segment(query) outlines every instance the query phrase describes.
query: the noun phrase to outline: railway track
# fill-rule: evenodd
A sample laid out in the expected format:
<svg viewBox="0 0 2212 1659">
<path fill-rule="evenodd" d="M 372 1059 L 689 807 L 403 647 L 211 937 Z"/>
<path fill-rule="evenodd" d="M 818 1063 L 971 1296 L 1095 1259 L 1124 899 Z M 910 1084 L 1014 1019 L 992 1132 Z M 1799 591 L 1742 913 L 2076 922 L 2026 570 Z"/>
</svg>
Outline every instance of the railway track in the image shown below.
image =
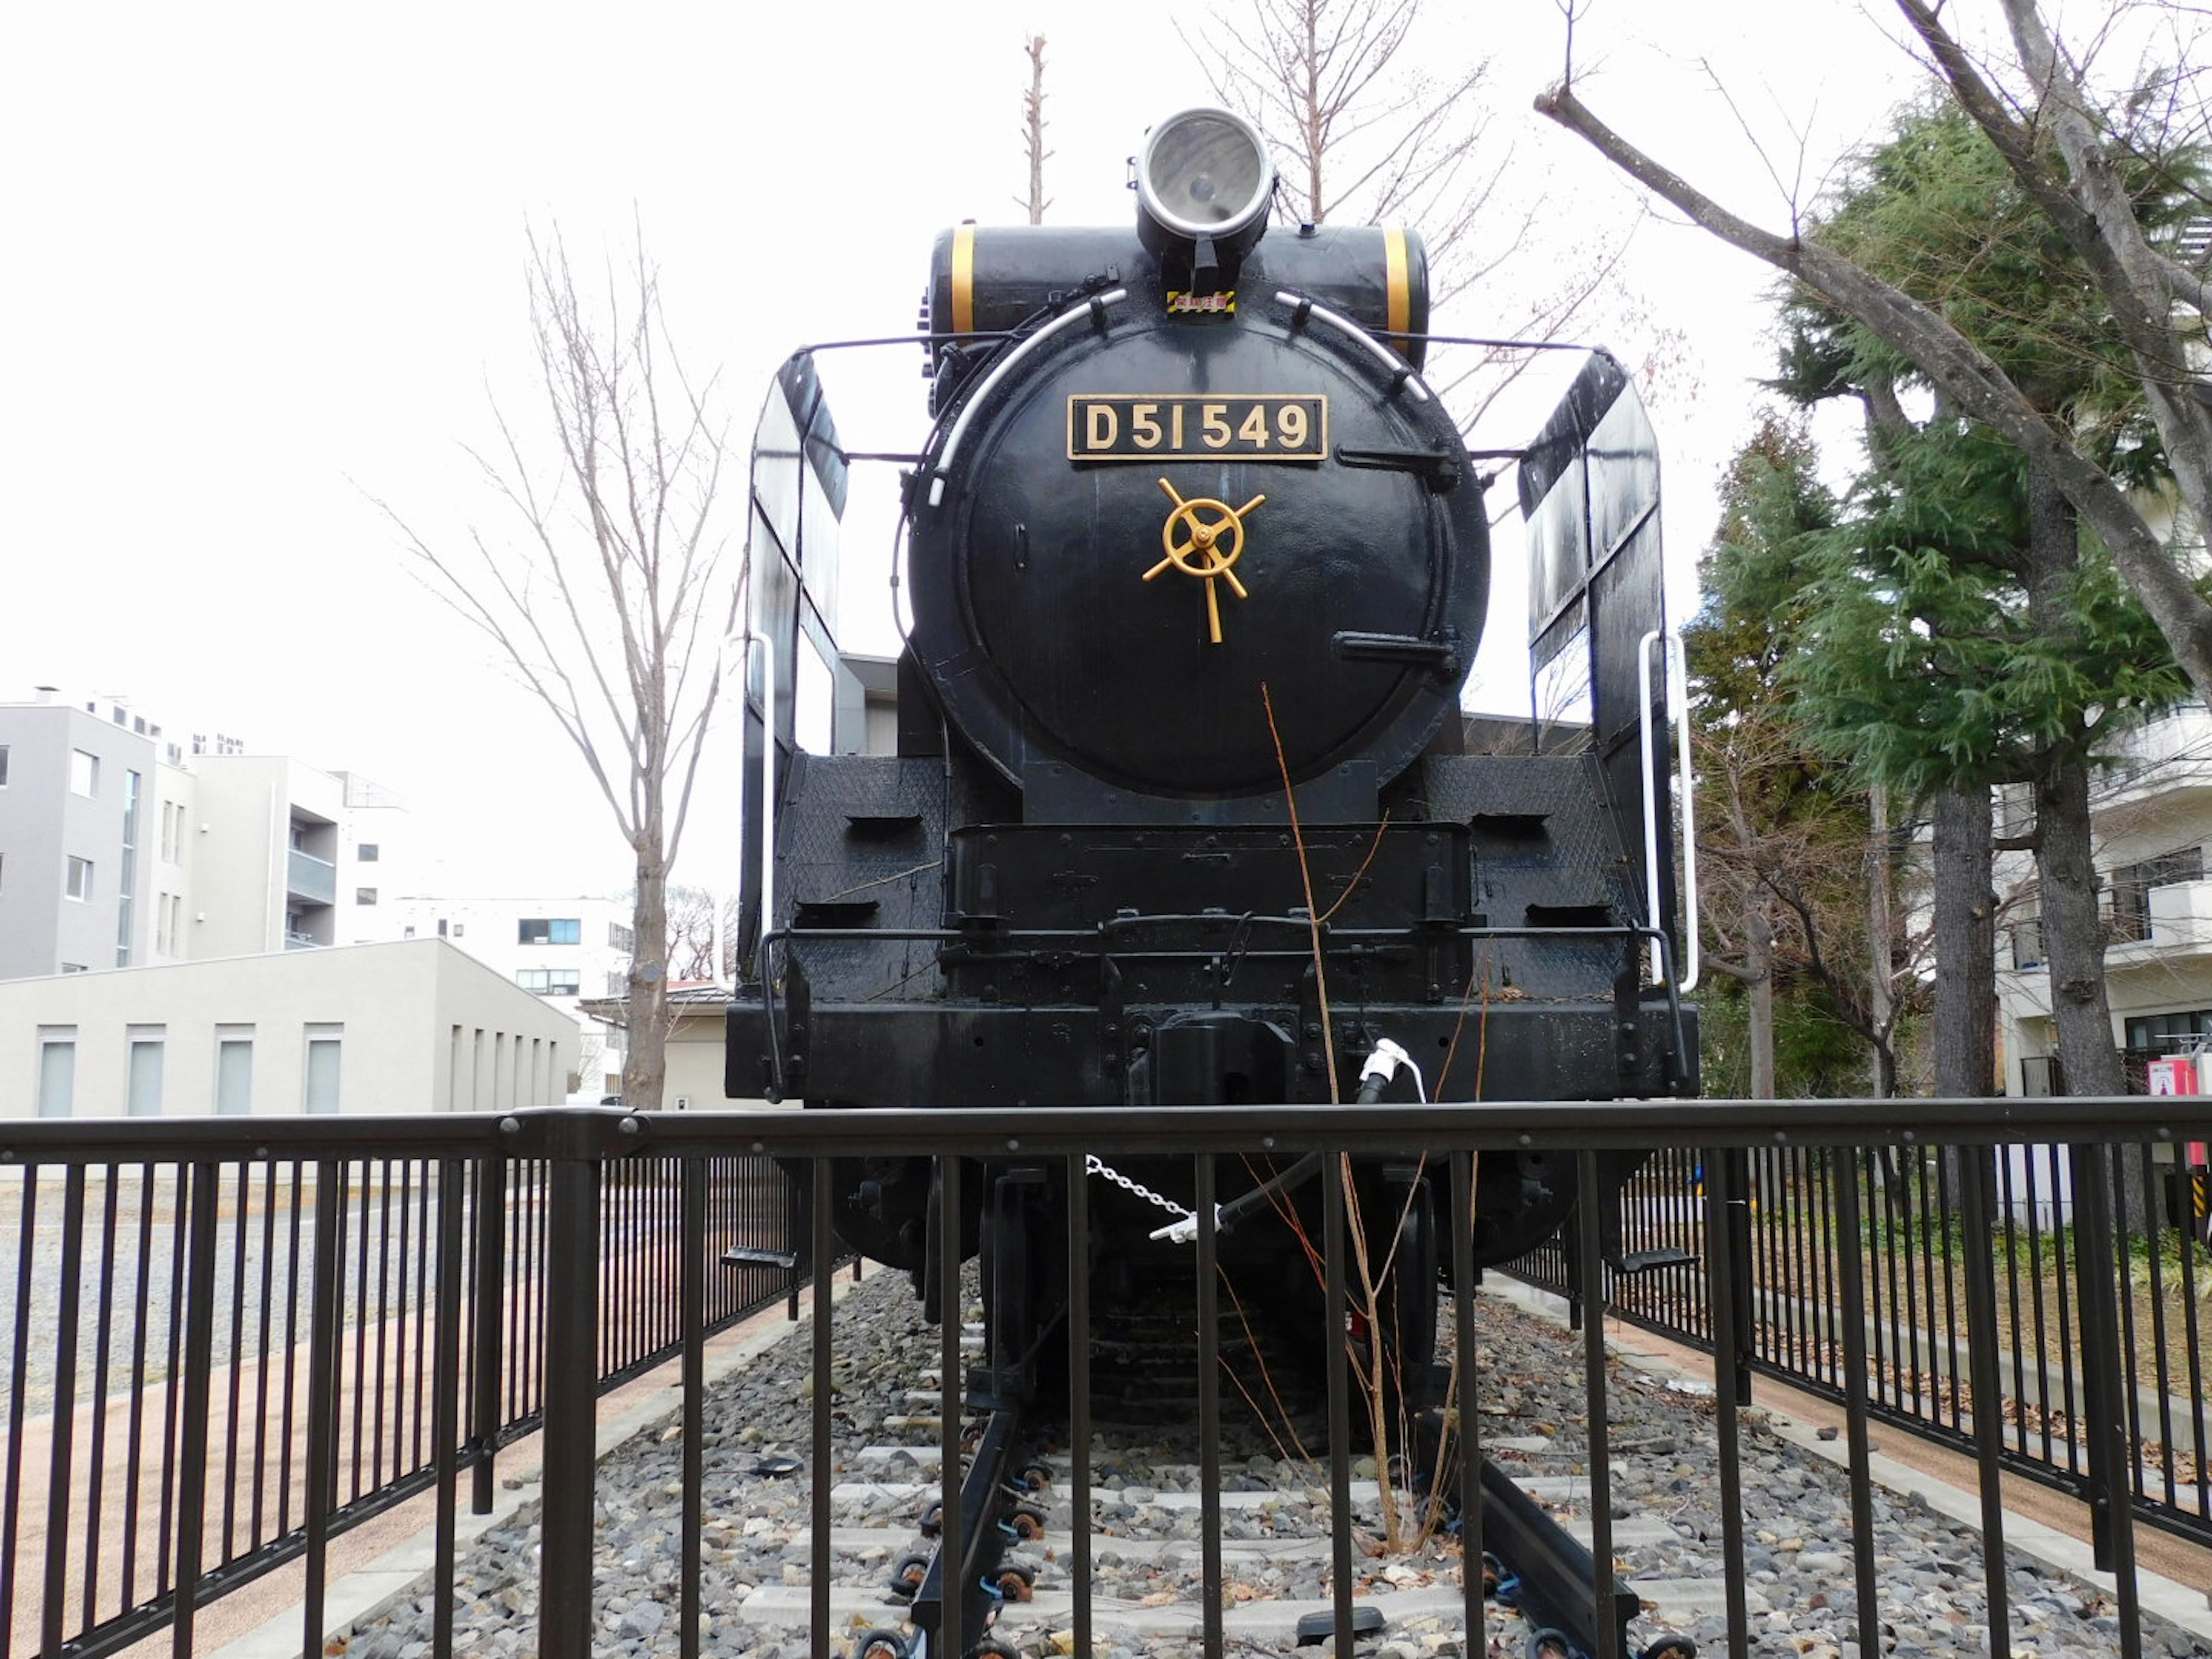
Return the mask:
<svg viewBox="0 0 2212 1659">
<path fill-rule="evenodd" d="M 1090 1621 L 1097 1649 L 1166 1656 L 1200 1651 L 1206 1625 L 1203 1465 L 1170 1395 L 1160 1396 L 1152 1421 L 1099 1427 L 1091 1445 Z M 909 1603 L 939 1545 L 940 1448 L 935 1337 L 912 1340 L 913 1384 L 880 1420 L 880 1434 L 845 1451 L 831 1492 L 831 1615 L 852 1659 L 896 1659 L 934 1650 L 927 1626 L 909 1622 Z M 1301 1449 L 1318 1443 L 1318 1424 L 1267 1426 L 1251 1421 L 1224 1434 L 1219 1495 L 1222 1632 L 1231 1653 L 1310 1653 L 1335 1627 L 1328 1469 Z M 995 1607 L 987 1643 L 966 1642 L 969 1654 L 1040 1655 L 1071 1652 L 1077 1601 L 1069 1462 L 1049 1425 L 1019 1460 L 1026 1474 L 1003 1490 L 1004 1556 L 991 1575 Z M 1468 1652 L 1462 1551 L 1452 1522 L 1384 1549 L 1382 1496 L 1371 1458 L 1361 1458 L 1351 1489 L 1355 1547 L 1355 1629 L 1398 1646 L 1393 1656 Z M 1493 1467 L 1587 1551 L 1590 1540 L 1587 1464 L 1557 1433 L 1499 1433 L 1488 1443 Z M 1629 1652 L 1655 1659 L 1690 1659 L 1696 1644 L 1674 1632 L 1724 1604 L 1718 1579 L 1680 1573 L 1636 1587 L 1645 1606 L 1632 1629 Z M 1565 1659 L 1584 1650 L 1583 1644 L 1538 1624 L 1516 1603 L 1516 1564 L 1493 1557 L 1488 1582 L 1504 1577 L 1485 1611 L 1484 1653 Z M 806 1632 L 814 1602 L 811 1572 L 787 1571 L 784 1583 L 757 1587 L 734 1610 L 749 1627 L 793 1637 Z M 1617 1559 L 1677 1556 L 1684 1534 L 1667 1515 L 1619 1512 L 1612 1528 Z M 972 1449 L 987 1424 L 981 1413 L 963 1419 L 963 1437 Z M 805 1559 L 808 1540 L 789 1539 L 794 1561 Z M 963 1346 L 980 1348 L 979 1328 Z"/>
</svg>

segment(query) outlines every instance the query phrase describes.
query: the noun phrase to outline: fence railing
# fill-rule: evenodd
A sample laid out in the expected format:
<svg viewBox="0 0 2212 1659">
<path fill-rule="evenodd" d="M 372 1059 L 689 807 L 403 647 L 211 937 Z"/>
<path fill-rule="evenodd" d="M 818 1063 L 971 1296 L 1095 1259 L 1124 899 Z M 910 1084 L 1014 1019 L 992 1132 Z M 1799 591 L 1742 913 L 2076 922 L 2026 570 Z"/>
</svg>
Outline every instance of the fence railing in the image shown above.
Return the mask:
<svg viewBox="0 0 2212 1659">
<path fill-rule="evenodd" d="M 1966 1449 L 1995 1427 L 2003 1467 L 2080 1496 L 2101 1515 L 2124 1493 L 2147 1522 L 2212 1543 L 2212 1427 L 2208 1427 L 2204 1384 L 2212 1354 L 2212 1254 L 2206 1251 L 2204 1148 L 2183 1138 L 2114 1144 L 2101 1160 L 2059 1142 L 2013 1142 L 1991 1148 L 1917 1143 L 1850 1154 L 1827 1148 L 1759 1146 L 1707 1165 L 1693 1152 L 1662 1152 L 1632 1180 L 1624 1210 L 1626 1249 L 1680 1249 L 1692 1261 L 1610 1285 L 1613 1313 L 1730 1358 L 1747 1387 L 1754 1370 L 1839 1400 L 1851 1383 L 1846 1346 L 1860 1346 L 1870 1413 Z M 1738 1328 L 1718 1328 L 1706 1291 L 1705 1202 L 1723 1196 L 1741 1212 L 1732 1272 Z M 2084 1423 L 2107 1413 L 2118 1419 L 2128 1456 L 2112 1471 L 2093 1467 Z M 1571 1297 L 1578 1291 L 1569 1258 L 1553 1247 L 1519 1264 L 1522 1277 Z M 2089 1356 L 2082 1297 L 2110 1305 L 2116 1328 L 2109 1355 Z M 1846 1202 L 1861 1214 L 1855 1288 L 1842 1246 Z M 1988 1334 L 1974 1335 L 1977 1276 L 1986 1267 L 1993 1304 Z M 2149 1133 L 2152 1101 L 2136 1098 L 2130 1115 Z M 1993 1399 L 1997 1410 L 1977 1414 L 1974 1401 Z M 2087 1217 L 2108 1217 L 2092 1237 Z"/>
<path fill-rule="evenodd" d="M 496 1451 L 542 1421 L 546 1401 L 551 1158 L 512 1157 L 495 1118 L 367 1121 L 46 1123 L 0 1126 L 0 1221 L 17 1239 L 15 1268 L 0 1286 L 6 1437 L 0 1516 L 0 1654 L 109 1654 L 167 1627 L 186 1654 L 198 1608 L 280 1565 L 306 1558 L 307 1629 L 318 1630 L 328 1547 L 337 1534 L 434 1486 L 449 1517 L 462 1474 L 479 1513 L 492 1507 Z M 624 1161 L 604 1184 L 592 1231 L 603 1285 L 580 1373 L 595 1394 L 648 1369 L 679 1350 L 686 1313 L 710 1332 L 793 1292 L 793 1273 L 772 1266 L 718 1267 L 690 1309 L 670 1296 L 684 1246 L 790 1252 L 798 1226 L 794 1185 L 765 1157 L 736 1150 L 682 1165 L 646 1156 Z M 681 1213 L 687 1179 L 710 1194 L 697 1218 Z"/>
<path fill-rule="evenodd" d="M 0 1653 L 107 1654 L 166 1625 L 189 1655 L 198 1608 L 280 1561 L 305 1557 L 302 1652 L 319 1652 L 331 1537 L 412 1492 L 436 1492 L 432 1654 L 454 1652 L 456 1521 L 465 1471 L 488 1500 L 496 1449 L 533 1424 L 544 1431 L 537 1615 L 542 1659 L 586 1654 L 609 1583 L 594 1560 L 595 1411 L 602 1388 L 667 1357 L 681 1360 L 680 1535 L 671 1541 L 677 1651 L 698 1652 L 707 1448 L 702 1357 L 708 1332 L 792 1290 L 785 1270 L 722 1265 L 733 1246 L 828 1261 L 831 1161 L 897 1153 L 1043 1165 L 1082 1191 L 1088 1158 L 1187 1158 L 1194 1194 L 1216 1191 L 1215 1170 L 1342 1153 L 1438 1160 L 1455 1200 L 1445 1237 L 1463 1239 L 1480 1158 L 1539 1147 L 1571 1153 L 1591 1182 L 1601 1148 L 1652 1153 L 1625 1192 L 1625 1249 L 1683 1251 L 1689 1261 L 1630 1278 L 1606 1269 L 1599 1217 L 1580 1212 L 1562 1249 L 1528 1264 L 1571 1293 L 1702 1339 L 1712 1348 L 1723 1488 L 1737 1469 L 1737 1414 L 1753 1370 L 1790 1371 L 1844 1402 L 1853 1528 L 1834 1600 L 1870 1632 L 1879 1618 L 1867 1426 L 1878 1415 L 1929 1425 L 1975 1458 L 1984 1498 L 1985 1621 L 1993 1650 L 2009 1651 L 1999 1471 L 2030 1466 L 2088 1500 L 2125 1652 L 2138 1650 L 2133 1528 L 2143 1517 L 2194 1531 L 2204 1522 L 2197 1246 L 2166 1223 L 2160 1181 L 2208 1127 L 2212 1104 L 2142 1098 L 1969 1102 L 1566 1103 L 1118 1110 L 691 1113 L 552 1109 L 491 1118 L 13 1123 L 0 1130 L 0 1207 L 21 1241 L 8 1304 L 5 1493 L 0 1493 Z M 817 1495 L 833 1489 L 834 1327 L 827 1275 L 812 1279 L 813 1435 L 801 1471 Z M 1723 1492 L 1717 1533 L 1731 1648 L 1747 1650 L 1743 1504 Z M 1582 1382 L 1589 1469 L 1609 1468 L 1607 1377 L 1593 1339 Z M 1474 1352 L 1472 1274 L 1457 1274 L 1443 1312 L 1460 1352 Z M 1328 1432 L 1328 1491 L 1342 1497 L 1355 1447 L 1339 1413 Z M 956 1426 L 964 1401 L 957 1349 L 947 1332 L 938 1415 Z M 1072 1374 L 1086 1376 L 1091 1332 L 1079 1297 L 1064 1329 Z M 817 1574 L 810 1652 L 837 1651 L 824 1574 Z M 1340 1650 L 1348 1655 L 1358 1575 L 1340 1570 L 1333 1585 Z M 1081 1282 L 1093 1247 L 1079 1204 L 1066 1231 L 1071 1282 Z M 1455 1375 L 1457 1420 L 1479 1424 L 1477 1367 Z M 1315 1244 L 1340 1284 L 1346 1240 L 1328 1227 Z M 827 1505 L 816 1503 L 811 1560 L 832 1559 Z M 1073 1514 L 1091 1514 L 1090 1473 L 1076 1453 Z M 1220 1491 L 1219 1447 L 1201 1444 L 1200 1487 Z M 1091 1590 L 1077 1574 L 1074 1628 L 1085 1651 Z M 1596 1559 L 1612 1559 L 1603 1503 L 1590 1506 Z M 958 1453 L 947 1428 L 946 1513 L 954 1513 Z M 1348 1556 L 1351 1505 L 1336 1504 L 1334 1552 Z M 1201 1213 L 1194 1262 L 1210 1261 L 1212 1227 Z M 795 1210 L 783 1167 L 809 1171 Z M 1469 1585 L 1469 1640 L 1486 1614 Z"/>
</svg>

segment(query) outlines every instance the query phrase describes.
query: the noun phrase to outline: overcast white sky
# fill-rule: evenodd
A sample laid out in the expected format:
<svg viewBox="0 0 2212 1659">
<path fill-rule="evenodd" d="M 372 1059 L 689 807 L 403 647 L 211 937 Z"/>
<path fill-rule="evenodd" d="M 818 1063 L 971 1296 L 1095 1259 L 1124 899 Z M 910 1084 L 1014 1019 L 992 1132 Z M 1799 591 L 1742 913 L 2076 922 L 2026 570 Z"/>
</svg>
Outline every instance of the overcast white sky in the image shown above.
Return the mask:
<svg viewBox="0 0 2212 1659">
<path fill-rule="evenodd" d="M 0 288 L 10 327 L 0 405 L 0 699 L 42 683 L 128 702 L 176 733 L 206 728 L 374 778 L 410 799 L 459 891 L 619 891 L 628 865 L 605 809 L 542 713 L 411 577 L 368 492 L 433 528 L 497 517 L 459 451 L 488 434 L 488 388 L 526 424 L 535 412 L 525 324 L 524 227 L 557 222 L 580 264 L 621 253 L 635 213 L 661 270 L 667 314 L 688 366 L 720 370 L 741 449 L 774 367 L 795 343 L 911 328 L 933 233 L 962 218 L 1015 220 L 1024 37 L 1045 34 L 1055 222 L 1127 222 L 1124 161 L 1149 121 L 1206 95 L 1173 21 L 1204 38 L 1200 5 L 985 1 L 949 6 L 399 3 L 375 8 L 126 3 L 18 8 L 0 78 L 0 208 L 10 235 Z M 1702 66 L 1708 62 L 1786 168 L 1799 125 L 1816 167 L 1872 134 L 1917 71 L 1847 0 L 1596 0 L 1577 34 L 1587 102 L 1769 224 L 1786 211 Z M 1667 448 L 1669 552 L 1686 568 L 1712 525 L 1712 475 L 1749 426 L 1750 376 L 1765 370 L 1761 269 L 1686 229 L 1656 222 L 1639 229 L 1625 277 L 1688 342 L 1696 392 L 1654 406 Z M 1552 0 L 1431 1 L 1438 60 L 1492 54 L 1504 135 L 1553 214 L 1626 222 L 1636 199 L 1570 138 L 1526 112 L 1558 65 L 1562 27 Z M 902 351 L 883 377 L 831 382 L 839 423 L 854 447 L 912 448 L 923 425 L 918 354 Z M 847 593 L 848 644 L 887 650 L 892 639 L 879 587 Z M 719 883 L 735 866 L 722 824 L 706 818 L 678 874 Z M 855 573 L 878 572 L 890 526 L 863 501 L 847 541 Z M 1498 325 L 1479 297 L 1439 324 L 1477 333 Z M 718 772 L 735 770 L 734 725 L 720 738 Z M 1511 607 L 1493 613 L 1493 637 L 1522 631 Z"/>
</svg>

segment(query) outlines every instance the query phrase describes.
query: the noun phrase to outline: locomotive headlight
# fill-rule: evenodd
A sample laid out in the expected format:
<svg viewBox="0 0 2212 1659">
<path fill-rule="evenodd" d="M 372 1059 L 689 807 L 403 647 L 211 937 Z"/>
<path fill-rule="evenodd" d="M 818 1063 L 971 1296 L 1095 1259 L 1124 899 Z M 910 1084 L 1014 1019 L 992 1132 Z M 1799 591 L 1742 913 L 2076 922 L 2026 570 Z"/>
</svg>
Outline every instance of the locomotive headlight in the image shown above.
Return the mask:
<svg viewBox="0 0 2212 1659">
<path fill-rule="evenodd" d="M 1231 283 L 1236 264 L 1265 230 L 1276 174 L 1259 133 L 1247 120 L 1226 110 L 1200 108 L 1182 112 L 1158 124 L 1148 132 L 1137 163 L 1140 240 L 1164 262 L 1188 263 L 1195 285 L 1200 273 L 1226 270 Z"/>
</svg>

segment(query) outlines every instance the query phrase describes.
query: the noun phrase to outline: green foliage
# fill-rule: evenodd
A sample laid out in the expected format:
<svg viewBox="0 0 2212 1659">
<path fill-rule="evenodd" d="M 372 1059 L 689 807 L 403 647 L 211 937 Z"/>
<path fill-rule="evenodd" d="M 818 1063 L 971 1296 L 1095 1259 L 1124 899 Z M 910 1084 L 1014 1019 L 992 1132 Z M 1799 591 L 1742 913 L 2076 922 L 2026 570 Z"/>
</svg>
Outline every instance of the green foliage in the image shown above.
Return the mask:
<svg viewBox="0 0 2212 1659">
<path fill-rule="evenodd" d="M 2186 683 L 2152 623 L 2124 586 L 2102 550 L 2086 541 L 2075 565 L 2033 607 L 2020 568 L 2025 535 L 2026 469 L 2017 453 L 1982 427 L 1951 424 L 1893 436 L 1885 467 L 1860 493 L 1856 517 L 1822 539 L 1806 590 L 1808 647 L 1785 665 L 1785 679 L 1803 694 L 1807 726 L 1815 744 L 1914 797 L 1942 787 L 2030 779 L 2054 755 L 2094 757 L 2098 738 L 2114 725 L 2171 705 L 2186 695 Z"/>
<path fill-rule="evenodd" d="M 1860 156 L 1811 235 L 1936 308 L 2003 368 L 2032 402 L 2064 424 L 2080 448 L 2127 483 L 2141 485 L 2164 475 L 2164 458 L 2140 392 L 2137 371 L 2106 305 L 2071 246 L 2032 202 L 1978 125 L 1940 90 L 1905 112 L 1891 138 Z M 1802 402 L 1877 384 L 1893 386 L 1926 383 L 1917 369 L 1863 327 L 1843 320 L 1801 292 L 1785 307 L 1792 331 L 1778 383 Z M 2205 173 L 2199 150 L 2149 145 L 2124 158 L 2124 180 L 2153 240 L 2169 239 L 2203 210 Z"/>
<path fill-rule="evenodd" d="M 1826 989 L 1801 970 L 1785 967 L 1777 986 L 1774 1044 L 1775 1095 L 1781 1099 L 1857 1097 L 1868 1093 L 1869 1059 L 1865 1038 L 1842 1014 Z M 1722 977 L 1699 991 L 1701 1091 L 1709 1097 L 1742 1098 L 1748 1095 L 1751 1074 L 1747 992 L 1741 985 Z"/>
<path fill-rule="evenodd" d="M 1898 388 L 1922 383 L 1917 371 L 1868 331 L 1799 293 L 1784 307 L 1790 333 L 1776 384 L 1802 402 L 1858 392 L 1875 412 L 1875 456 L 1836 527 L 1796 556 L 1805 647 L 1784 669 L 1817 746 L 1906 793 L 2033 778 L 2055 759 L 2091 757 L 2103 730 L 2179 700 L 2186 687 L 2162 640 L 2099 549 L 2086 543 L 2063 575 L 2032 569 L 2027 471 L 2018 453 L 1987 428 L 1942 413 L 1918 425 L 1903 418 Z M 2101 300 L 2070 248 L 2024 197 L 1985 136 L 1952 101 L 1908 110 L 1890 140 L 1863 156 L 1814 236 L 1943 311 L 2106 465 L 2148 478 L 2163 465 L 2133 374 Z M 2168 175 L 2141 163 L 2132 181 L 2147 221 L 2175 216 L 2194 200 Z"/>
</svg>

